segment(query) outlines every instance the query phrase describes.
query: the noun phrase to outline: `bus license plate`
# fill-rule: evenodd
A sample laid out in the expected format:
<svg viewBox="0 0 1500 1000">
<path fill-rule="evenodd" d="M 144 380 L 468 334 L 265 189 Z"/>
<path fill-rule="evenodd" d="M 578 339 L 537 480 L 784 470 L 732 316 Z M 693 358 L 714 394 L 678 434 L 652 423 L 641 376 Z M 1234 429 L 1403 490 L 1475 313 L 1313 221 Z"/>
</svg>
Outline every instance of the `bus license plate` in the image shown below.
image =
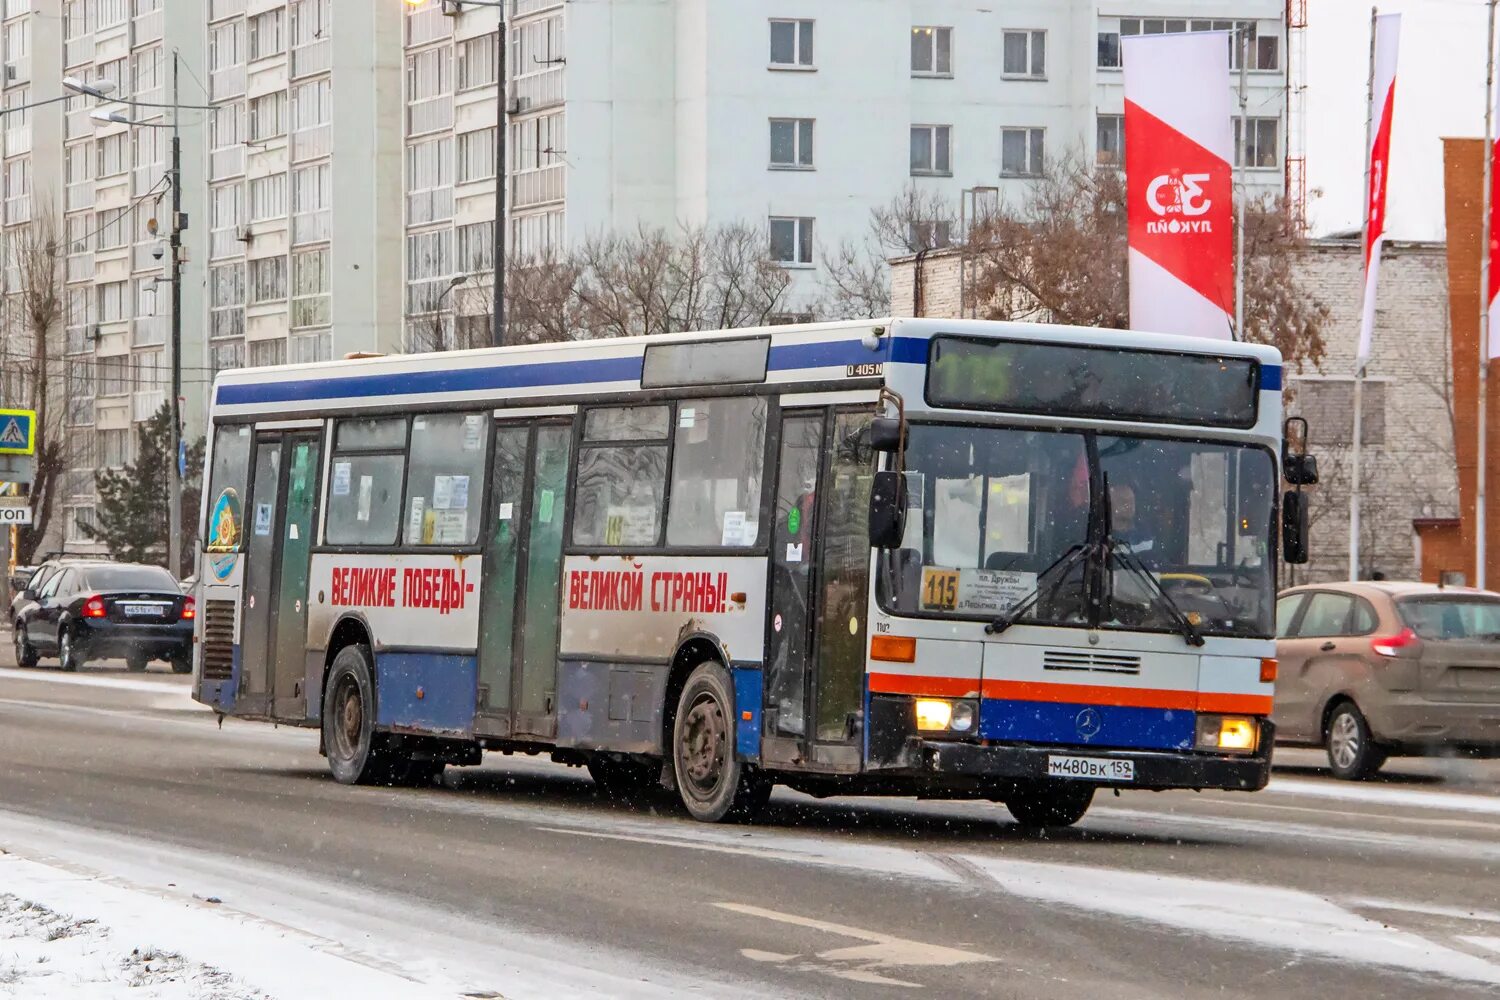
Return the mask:
<svg viewBox="0 0 1500 1000">
<path fill-rule="evenodd" d="M 1108 759 L 1055 755 L 1048 755 L 1048 777 L 1120 782 L 1134 782 L 1134 762 L 1129 760 Z"/>
</svg>

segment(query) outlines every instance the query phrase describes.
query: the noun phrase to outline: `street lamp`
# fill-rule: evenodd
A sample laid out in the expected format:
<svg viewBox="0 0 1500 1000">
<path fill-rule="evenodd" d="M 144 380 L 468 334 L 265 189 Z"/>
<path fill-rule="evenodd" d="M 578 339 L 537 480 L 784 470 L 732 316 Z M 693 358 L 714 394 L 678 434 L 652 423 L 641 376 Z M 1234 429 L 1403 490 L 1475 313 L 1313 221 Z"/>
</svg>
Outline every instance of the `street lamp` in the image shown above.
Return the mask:
<svg viewBox="0 0 1500 1000">
<path fill-rule="evenodd" d="M 494 8 L 500 12 L 497 67 L 498 93 L 496 156 L 496 190 L 494 220 L 494 304 L 492 324 L 492 342 L 494 346 L 504 346 L 506 339 L 506 320 L 505 305 L 507 262 L 507 245 L 505 229 L 505 210 L 508 173 L 506 161 L 508 118 L 507 51 L 508 34 L 504 11 L 510 0 L 403 0 L 409 7 L 419 7 L 430 2 L 440 2 L 442 15 L 458 17 L 466 6 Z"/>
<path fill-rule="evenodd" d="M 133 120 L 120 112 L 96 108 L 89 117 L 99 124 L 121 124 L 133 127 L 171 128 L 171 163 L 168 176 L 172 195 L 170 240 L 171 336 L 172 383 L 170 401 L 172 453 L 168 509 L 168 564 L 174 576 L 181 572 L 183 448 L 180 407 L 182 372 L 181 357 L 182 335 L 182 232 L 188 228 L 188 220 L 182 209 L 182 165 L 180 131 L 180 110 L 215 110 L 214 105 L 183 105 L 179 98 L 179 55 L 173 50 L 172 103 L 162 104 L 112 96 L 116 84 L 107 80 L 88 83 L 76 77 L 65 77 L 62 82 L 66 90 L 105 101 L 137 107 L 169 108 L 173 111 L 171 125 Z"/>
</svg>

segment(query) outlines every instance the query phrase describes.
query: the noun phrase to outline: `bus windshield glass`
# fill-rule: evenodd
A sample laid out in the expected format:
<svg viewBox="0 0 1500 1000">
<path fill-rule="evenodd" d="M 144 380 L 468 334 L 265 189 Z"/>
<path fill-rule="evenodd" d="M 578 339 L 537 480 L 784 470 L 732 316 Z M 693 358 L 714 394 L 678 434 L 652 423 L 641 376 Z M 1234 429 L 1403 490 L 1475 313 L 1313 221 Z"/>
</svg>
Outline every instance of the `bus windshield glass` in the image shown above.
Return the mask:
<svg viewBox="0 0 1500 1000">
<path fill-rule="evenodd" d="M 1020 619 L 1031 623 L 1080 625 L 1091 623 L 1084 597 L 1086 573 L 1102 573 L 1105 602 L 1097 624 L 1107 628 L 1173 630 L 1173 604 L 1201 633 L 1265 637 L 1273 634 L 1273 561 L 1268 549 L 1277 484 L 1271 453 L 1258 447 L 1092 433 L 912 424 L 906 456 L 910 506 L 902 548 L 882 560 L 881 599 L 892 613 L 995 620 L 1040 590 L 1037 601 Z M 1128 549 L 1170 600 L 1165 600 L 1122 559 L 1096 560 L 1069 558 L 1090 541 L 1090 517 L 1101 513 L 1104 481 L 1109 485 L 1108 517 L 1095 517 L 1097 533 L 1107 528 L 1117 550 Z M 1091 472 L 1090 447 L 1097 449 L 1097 471 Z"/>
<path fill-rule="evenodd" d="M 1080 345 L 938 337 L 932 345 L 927 396 L 932 405 L 1075 417 L 1242 428 L 1252 427 L 1257 417 L 1258 364 L 1251 358 L 1132 350 Z"/>
</svg>

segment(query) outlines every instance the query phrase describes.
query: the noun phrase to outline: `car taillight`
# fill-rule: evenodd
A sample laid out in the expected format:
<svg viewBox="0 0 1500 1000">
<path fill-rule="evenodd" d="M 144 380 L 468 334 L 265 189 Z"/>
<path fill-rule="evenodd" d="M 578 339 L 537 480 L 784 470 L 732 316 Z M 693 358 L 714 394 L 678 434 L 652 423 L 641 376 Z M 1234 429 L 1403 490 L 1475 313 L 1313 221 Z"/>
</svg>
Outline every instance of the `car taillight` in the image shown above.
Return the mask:
<svg viewBox="0 0 1500 1000">
<path fill-rule="evenodd" d="M 1401 656 L 1413 651 L 1413 647 L 1419 646 L 1420 641 L 1413 629 L 1407 627 L 1394 636 L 1376 637 L 1371 640 L 1371 648 L 1378 655 L 1389 657 Z"/>
<path fill-rule="evenodd" d="M 181 620 L 190 620 L 195 618 L 195 599 L 187 596 L 184 600 L 181 613 Z"/>
<path fill-rule="evenodd" d="M 101 618 L 106 617 L 107 612 L 103 599 L 98 596 L 92 596 L 84 603 L 82 611 L 84 617 L 89 618 Z"/>
</svg>

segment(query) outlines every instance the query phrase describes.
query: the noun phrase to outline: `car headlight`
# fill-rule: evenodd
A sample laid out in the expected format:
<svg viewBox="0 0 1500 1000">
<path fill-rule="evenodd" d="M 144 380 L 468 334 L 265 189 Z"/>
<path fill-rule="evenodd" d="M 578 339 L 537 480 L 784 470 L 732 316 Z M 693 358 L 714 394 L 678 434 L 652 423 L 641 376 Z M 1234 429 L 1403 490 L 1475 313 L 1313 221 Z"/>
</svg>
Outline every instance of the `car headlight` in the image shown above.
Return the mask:
<svg viewBox="0 0 1500 1000">
<path fill-rule="evenodd" d="M 1253 717 L 1210 714 L 1198 716 L 1196 744 L 1198 749 L 1248 753 L 1257 750 L 1260 723 Z"/>
</svg>

